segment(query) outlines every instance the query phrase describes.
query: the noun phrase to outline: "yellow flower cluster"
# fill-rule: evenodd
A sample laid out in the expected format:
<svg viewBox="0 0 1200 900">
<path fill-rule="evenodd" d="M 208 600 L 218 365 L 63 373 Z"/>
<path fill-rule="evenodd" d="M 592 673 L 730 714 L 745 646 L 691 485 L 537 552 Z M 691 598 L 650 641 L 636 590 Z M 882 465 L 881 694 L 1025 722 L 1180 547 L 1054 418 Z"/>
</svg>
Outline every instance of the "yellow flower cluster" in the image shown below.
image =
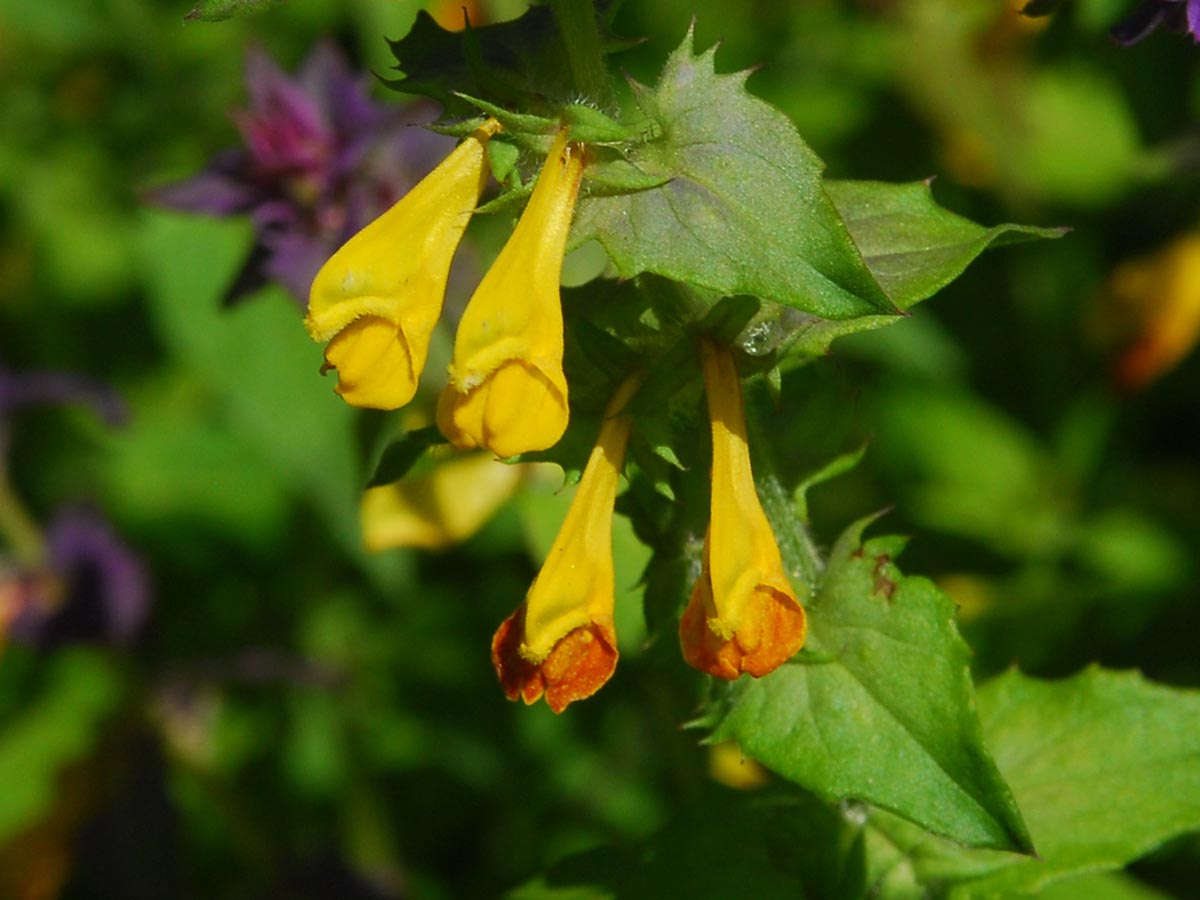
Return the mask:
<svg viewBox="0 0 1200 900">
<path fill-rule="evenodd" d="M 509 240 L 473 294 L 459 324 L 448 380 L 437 409 L 438 429 L 458 448 L 485 448 L 503 459 L 555 445 L 568 423 L 568 387 L 562 370 L 563 322 L 559 292 L 561 266 L 584 166 L 582 147 L 570 144 L 565 128 L 555 138 L 527 206 Z M 486 144 L 501 128 L 493 119 L 479 128 L 392 209 L 358 233 L 327 262 L 313 282 L 306 325 L 314 340 L 327 341 L 326 368 L 338 371 L 337 392 L 352 405 L 393 410 L 413 399 L 442 305 L 451 261 L 487 180 Z M 756 495 L 748 451 L 740 380 L 730 350 L 704 338 L 700 350 L 713 442 L 712 499 L 701 570 L 679 629 L 683 654 L 692 666 L 720 678 L 767 674 L 794 654 L 805 641 L 806 615 L 789 583 L 773 533 Z M 633 375 L 622 383 L 610 402 L 571 506 L 541 571 L 518 609 L 500 627 L 493 638 L 492 660 L 507 697 L 531 703 L 543 697 L 555 712 L 596 692 L 612 675 L 619 655 L 613 622 L 614 574 L 611 533 L 616 495 L 633 421 L 627 409 L 641 382 Z M 512 488 L 501 484 L 465 505 L 446 502 L 456 484 L 477 480 L 482 459 L 475 457 L 449 463 L 429 477 L 373 490 L 363 506 L 368 538 L 374 546 L 441 546 L 470 532 Z"/>
<path fill-rule="evenodd" d="M 680 642 L 685 660 L 696 669 L 723 679 L 766 675 L 795 654 L 806 640 L 806 616 L 786 574 L 776 539 L 758 499 L 751 470 L 740 381 L 731 351 L 706 339 L 701 341 L 701 358 L 713 440 L 712 500 L 701 571 L 680 624 Z M 507 697 L 532 703 L 543 696 L 555 712 L 596 692 L 612 675 L 619 655 L 613 626 L 614 584 L 611 537 L 614 500 L 632 422 L 626 410 L 638 384 L 631 378 L 620 387 L 610 404 L 571 507 L 542 570 L 519 609 L 501 625 L 493 640 L 493 662 Z"/>
<path fill-rule="evenodd" d="M 487 179 L 486 144 L 500 129 L 499 122 L 488 120 L 391 209 L 351 238 L 319 271 L 311 288 L 306 327 L 316 341 L 328 341 L 324 368 L 338 371 L 337 392 L 351 405 L 390 410 L 406 405 L 415 395 L 434 327 L 440 316 L 450 264 Z M 464 448 L 483 447 L 503 458 L 550 447 L 562 436 L 568 421 L 567 385 L 562 371 L 563 338 L 559 288 L 562 260 L 582 176 L 583 154 L 562 129 L 554 141 L 526 209 L 506 245 L 472 296 L 458 328 L 449 382 L 438 406 L 438 426 L 453 445 Z"/>
</svg>

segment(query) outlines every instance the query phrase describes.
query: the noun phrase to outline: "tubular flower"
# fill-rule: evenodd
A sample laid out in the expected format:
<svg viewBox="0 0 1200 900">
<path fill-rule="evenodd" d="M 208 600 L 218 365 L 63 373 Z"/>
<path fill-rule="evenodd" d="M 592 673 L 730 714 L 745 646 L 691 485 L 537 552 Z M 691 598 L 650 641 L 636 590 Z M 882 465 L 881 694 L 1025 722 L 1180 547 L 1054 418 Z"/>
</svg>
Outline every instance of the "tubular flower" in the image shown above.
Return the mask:
<svg viewBox="0 0 1200 900">
<path fill-rule="evenodd" d="M 740 382 L 731 352 L 706 339 L 701 342 L 702 366 L 712 430 L 713 450 L 711 514 L 703 551 L 702 570 L 680 624 L 680 641 L 686 661 L 698 670 L 730 681 L 745 672 L 757 677 L 768 674 L 799 650 L 806 637 L 806 615 L 787 579 L 776 540 L 756 494 L 749 455 Z"/>
<path fill-rule="evenodd" d="M 363 497 L 360 515 L 364 542 L 368 550 L 375 552 L 396 547 L 418 547 L 426 549 L 441 549 L 466 540 L 478 531 L 516 490 L 525 471 L 526 465 L 507 465 L 497 462 L 487 453 L 477 452 L 439 463 L 428 475 L 405 478 L 394 483 L 368 489 Z"/>
<path fill-rule="evenodd" d="M 319 271 L 311 286 L 306 327 L 315 341 L 330 341 L 325 352 L 326 367 L 338 370 L 337 393 L 353 406 L 394 410 L 412 400 L 427 354 L 430 338 L 441 311 L 451 261 L 487 179 L 485 144 L 501 127 L 491 119 L 467 139 L 393 207 L 356 234 L 331 257 Z"/>
<path fill-rule="evenodd" d="M 591 696 L 612 676 L 618 657 L 613 620 L 614 596 L 614 569 L 611 532 L 618 480 L 633 421 L 623 410 L 639 385 L 635 379 L 627 379 L 610 402 L 599 435 L 570 508 L 544 564 L 521 606 L 498 628 L 492 643 L 492 660 L 507 698 L 531 704 L 542 696 L 557 714 L 572 702 Z"/>
<path fill-rule="evenodd" d="M 448 384 L 439 403 L 438 426 L 451 443 L 462 448 L 486 447 L 502 458 L 553 446 L 564 433 L 568 420 L 567 384 L 562 370 L 563 326 L 559 289 L 562 261 L 584 164 L 581 148 L 568 144 L 565 128 L 554 142 L 528 204 L 510 238 L 470 300 L 458 328 Z"/>
</svg>

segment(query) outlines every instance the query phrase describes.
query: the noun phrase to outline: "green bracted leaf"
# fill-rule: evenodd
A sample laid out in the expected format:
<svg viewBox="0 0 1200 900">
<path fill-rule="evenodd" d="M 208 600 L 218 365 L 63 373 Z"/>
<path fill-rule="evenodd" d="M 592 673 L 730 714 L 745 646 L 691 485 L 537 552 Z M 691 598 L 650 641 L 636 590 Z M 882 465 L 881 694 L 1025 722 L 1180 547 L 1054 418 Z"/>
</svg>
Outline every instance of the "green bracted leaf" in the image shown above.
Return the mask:
<svg viewBox="0 0 1200 900">
<path fill-rule="evenodd" d="M 714 69 L 714 48 L 695 56 L 691 33 L 671 56 L 655 89 L 634 85 L 635 97 L 650 127 L 650 139 L 628 150 L 628 160 L 646 175 L 671 178 L 657 187 L 617 196 L 589 196 L 580 201 L 573 233 L 574 244 L 593 238 L 603 244 L 623 278 L 650 272 L 721 295 L 749 294 L 830 319 L 899 312 L 872 276 L 821 182 L 822 165 L 783 113 L 749 94 L 743 86 L 748 73 L 718 75 Z"/>
<path fill-rule="evenodd" d="M 184 16 L 184 20 L 195 20 L 213 22 L 226 20 L 238 14 L 250 12 L 258 12 L 283 2 L 283 0 L 201 0 Z"/>
<path fill-rule="evenodd" d="M 570 104 L 563 109 L 563 119 L 570 128 L 571 139 L 592 144 L 621 144 L 636 138 L 641 130 L 641 126 L 631 126 L 620 123 L 599 110 L 583 104 Z"/>
<path fill-rule="evenodd" d="M 394 482 L 404 477 L 424 455 L 432 447 L 448 443 L 435 425 L 406 432 L 384 449 L 369 481 L 366 487 L 376 487 Z"/>
<path fill-rule="evenodd" d="M 879 182 L 830 180 L 824 185 L 873 275 L 901 312 L 936 293 L 960 275 L 975 258 L 990 247 L 1063 236 L 1068 230 L 1006 224 L 984 227 L 941 207 L 934 201 L 929 182 L 894 184 Z M 788 352 L 822 356 L 836 337 L 881 327 L 897 320 L 897 315 L 875 315 L 840 322 L 818 317 L 795 327 Z"/>
<path fill-rule="evenodd" d="M 496 139 L 488 140 L 486 148 L 489 166 L 496 181 L 502 184 L 510 184 L 515 188 L 520 182 L 516 167 L 519 160 L 520 151 L 518 147 L 508 142 Z"/>
<path fill-rule="evenodd" d="M 454 96 L 497 120 L 507 133 L 526 133 L 540 135 L 546 135 L 554 132 L 558 125 L 557 120 L 535 115 L 513 112 L 502 107 L 459 91 L 454 91 Z"/>
<path fill-rule="evenodd" d="M 735 739 L 746 754 L 828 800 L 855 798 L 883 808 L 966 845 L 1032 853 L 1033 845 L 1010 791 L 985 748 L 968 667 L 969 650 L 955 627 L 956 606 L 927 579 L 903 576 L 892 561 L 903 546 L 903 539 L 879 538 L 860 544 L 861 524 L 849 530 L 838 543 L 810 605 L 810 636 L 805 655 L 760 680 L 742 679 L 731 686 L 714 740 Z"/>
</svg>

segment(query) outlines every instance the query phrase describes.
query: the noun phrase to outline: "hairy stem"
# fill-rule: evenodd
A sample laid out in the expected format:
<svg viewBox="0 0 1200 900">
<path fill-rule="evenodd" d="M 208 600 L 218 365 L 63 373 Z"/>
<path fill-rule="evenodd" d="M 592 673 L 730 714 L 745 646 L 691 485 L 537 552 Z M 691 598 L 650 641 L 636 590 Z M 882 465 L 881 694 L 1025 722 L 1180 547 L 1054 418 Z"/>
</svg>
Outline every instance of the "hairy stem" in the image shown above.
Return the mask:
<svg viewBox="0 0 1200 900">
<path fill-rule="evenodd" d="M 605 60 L 594 0 L 550 0 L 567 52 L 573 80 L 577 91 L 603 108 L 610 109 L 615 106 L 615 97 L 609 72 Z"/>
</svg>

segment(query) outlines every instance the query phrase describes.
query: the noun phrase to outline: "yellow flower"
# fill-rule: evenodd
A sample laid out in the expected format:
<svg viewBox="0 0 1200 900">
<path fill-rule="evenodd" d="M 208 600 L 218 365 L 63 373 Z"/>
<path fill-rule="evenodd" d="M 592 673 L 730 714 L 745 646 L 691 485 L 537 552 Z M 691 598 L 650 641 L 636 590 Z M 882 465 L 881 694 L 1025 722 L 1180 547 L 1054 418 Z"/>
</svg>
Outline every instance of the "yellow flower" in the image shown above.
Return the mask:
<svg viewBox="0 0 1200 900">
<path fill-rule="evenodd" d="M 451 443 L 463 448 L 485 447 L 502 458 L 553 446 L 564 433 L 568 419 L 567 383 L 562 371 L 563 325 L 559 291 L 562 261 L 583 169 L 582 148 L 568 144 L 565 128 L 554 142 L 528 204 L 510 238 L 470 300 L 458 328 L 448 384 L 439 402 L 438 426 Z"/>
<path fill-rule="evenodd" d="M 1192 233 L 1183 236 L 1152 255 L 1123 263 L 1112 274 L 1108 287 L 1113 306 L 1124 308 L 1129 317 L 1137 320 L 1137 336 L 1117 362 L 1116 378 L 1125 388 L 1141 388 L 1172 368 L 1190 352 L 1200 337 L 1200 234 Z"/>
<path fill-rule="evenodd" d="M 431 335 L 441 311 L 451 261 L 486 182 L 485 143 L 501 126 L 491 119 L 467 139 L 393 207 L 356 234 L 326 262 L 312 283 L 305 327 L 315 341 L 330 341 L 325 352 L 326 367 L 338 370 L 337 391 L 350 405 L 382 409 L 396 409 L 412 400 L 426 357 Z"/>
<path fill-rule="evenodd" d="M 770 774 L 755 760 L 746 757 L 735 741 L 723 741 L 718 743 L 709 745 L 708 752 L 709 775 L 717 782 L 733 789 L 748 791 L 758 789 L 770 782 Z"/>
<path fill-rule="evenodd" d="M 710 523 L 704 544 L 701 575 L 695 585 L 680 625 L 680 641 L 686 661 L 697 669 L 720 678 L 733 680 L 744 672 L 759 677 L 768 674 L 799 650 L 806 637 L 806 616 L 787 578 L 776 540 L 756 494 L 749 455 L 740 380 L 730 351 L 704 338 L 701 343 L 701 359 L 712 431 L 713 457 Z"/>
<path fill-rule="evenodd" d="M 437 463 L 431 472 L 367 490 L 362 500 L 361 519 L 365 546 L 372 552 L 399 547 L 440 549 L 465 540 L 475 533 L 516 490 L 525 469 L 524 465 L 503 465 L 486 453 L 473 453 Z"/>
<path fill-rule="evenodd" d="M 521 606 L 498 628 L 492 643 L 492 660 L 505 693 L 511 701 L 520 697 L 530 705 L 542 696 L 557 714 L 572 702 L 591 696 L 612 676 L 618 657 L 613 620 L 614 596 L 614 569 L 611 532 L 616 491 L 633 420 L 623 411 L 637 389 L 638 381 L 632 378 L 623 383 L 608 406 L 601 429 L 570 508 L 544 564 Z"/>
</svg>

